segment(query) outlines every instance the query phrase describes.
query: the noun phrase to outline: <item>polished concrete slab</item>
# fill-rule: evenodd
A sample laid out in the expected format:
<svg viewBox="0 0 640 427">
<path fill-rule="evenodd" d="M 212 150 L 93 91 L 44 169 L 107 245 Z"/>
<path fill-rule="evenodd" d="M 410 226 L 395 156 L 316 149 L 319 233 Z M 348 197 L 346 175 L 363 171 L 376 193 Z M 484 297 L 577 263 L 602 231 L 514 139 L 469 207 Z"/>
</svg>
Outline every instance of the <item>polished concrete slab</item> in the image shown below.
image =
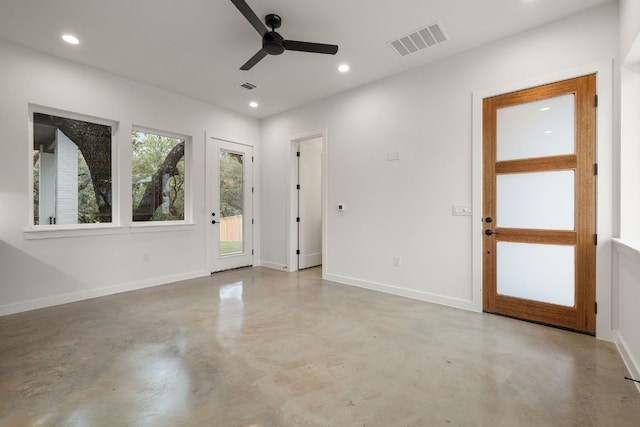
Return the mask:
<svg viewBox="0 0 640 427">
<path fill-rule="evenodd" d="M 318 268 L 290 274 L 262 268 L 250 268 L 220 273 L 208 277 L 0 318 L 0 426 L 367 426 L 640 426 L 640 393 L 624 376 L 628 374 L 614 345 L 587 336 L 505 318 L 469 312 L 322 281 Z"/>
</svg>

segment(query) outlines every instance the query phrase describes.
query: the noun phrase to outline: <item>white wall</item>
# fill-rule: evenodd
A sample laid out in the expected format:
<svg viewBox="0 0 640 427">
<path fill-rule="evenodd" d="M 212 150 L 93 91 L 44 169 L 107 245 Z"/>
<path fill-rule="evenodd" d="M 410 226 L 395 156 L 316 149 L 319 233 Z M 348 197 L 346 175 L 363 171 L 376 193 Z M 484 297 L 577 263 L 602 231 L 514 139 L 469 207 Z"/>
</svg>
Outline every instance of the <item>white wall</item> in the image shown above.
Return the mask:
<svg viewBox="0 0 640 427">
<path fill-rule="evenodd" d="M 640 122 L 638 118 L 640 114 L 640 3 L 636 0 L 621 0 L 620 5 L 620 53 L 621 63 L 621 98 L 620 113 L 621 117 L 620 140 L 620 236 L 629 239 L 640 239 L 640 221 L 637 214 L 640 209 L 640 170 L 637 166 L 640 161 Z"/>
<path fill-rule="evenodd" d="M 621 68 L 620 143 L 619 161 L 620 165 L 619 175 L 620 189 L 620 239 L 615 246 L 616 250 L 613 255 L 613 322 L 619 349 L 633 377 L 640 378 L 640 314 L 638 303 L 640 299 L 640 218 L 637 213 L 640 208 L 640 124 L 638 118 L 640 114 L 640 3 L 636 0 L 620 0 L 620 58 L 624 61 Z"/>
<path fill-rule="evenodd" d="M 288 144 L 291 135 L 313 129 L 327 128 L 327 257 L 324 261 L 328 279 L 464 308 L 478 309 L 478 297 L 472 285 L 472 221 L 480 221 L 480 211 L 470 217 L 452 216 L 452 204 L 472 204 L 472 96 L 474 92 L 530 80 L 616 57 L 618 52 L 617 3 L 611 3 L 583 13 L 467 52 L 265 120 L 262 124 L 263 169 L 262 218 L 269 226 L 262 234 L 262 259 L 273 265 L 286 265 L 288 247 L 286 240 L 286 170 L 282 166 L 289 155 Z M 610 294 L 610 224 L 606 224 L 599 254 L 605 265 L 597 284 L 600 294 Z M 399 149 L 400 161 L 387 162 L 386 152 Z M 610 201 L 611 187 L 599 188 L 599 197 Z M 599 214 L 610 223 L 611 203 Z M 611 99 L 613 88 L 609 85 L 597 89 Z M 598 112 L 611 120 L 611 109 L 603 108 Z M 604 156 L 604 169 L 611 172 L 611 160 Z M 346 203 L 348 210 L 338 214 L 336 205 Z M 393 267 L 393 258 L 402 256 L 401 267 Z M 606 321 L 605 333 L 610 333 L 610 321 Z M 610 317 L 610 312 L 605 308 L 604 317 Z"/>
<path fill-rule="evenodd" d="M 55 58 L 5 42 L 0 42 L 0 142 L 3 154 L 0 158 L 0 239 L 3 243 L 0 247 L 0 314 L 10 313 L 200 275 L 208 274 L 205 247 L 205 176 L 204 139 L 205 131 L 210 131 L 218 137 L 255 145 L 259 140 L 259 122 L 254 119 L 99 71 Z M 117 234 L 33 240 L 25 239 L 24 230 L 29 226 L 30 210 L 30 147 L 33 143 L 28 140 L 29 103 L 115 121 L 119 124 L 115 142 L 118 146 L 115 158 L 120 166 L 118 189 L 123 203 L 118 214 L 122 227 Z M 194 225 L 173 231 L 132 233 L 129 227 L 131 215 L 130 138 L 132 125 L 192 136 L 193 143 L 192 185 Z M 27 274 L 31 270 L 45 273 L 39 275 Z M 149 261 L 143 262 L 144 253 L 149 254 Z"/>
<path fill-rule="evenodd" d="M 640 34 L 640 3 L 636 0 L 619 0 L 620 17 L 620 21 L 619 25 L 620 29 L 620 57 L 622 61 L 629 59 L 628 56 L 631 52 L 637 52 L 631 48 L 638 41 Z M 639 56 L 636 60 L 640 59 Z"/>
<path fill-rule="evenodd" d="M 638 327 L 640 323 L 640 313 L 638 309 L 638 303 L 640 299 L 640 244 L 630 246 L 622 242 L 617 242 L 613 258 L 614 262 L 613 269 L 615 304 L 615 316 L 614 327 L 616 331 L 616 342 L 626 364 L 633 378 L 640 379 L 640 333 Z"/>
</svg>

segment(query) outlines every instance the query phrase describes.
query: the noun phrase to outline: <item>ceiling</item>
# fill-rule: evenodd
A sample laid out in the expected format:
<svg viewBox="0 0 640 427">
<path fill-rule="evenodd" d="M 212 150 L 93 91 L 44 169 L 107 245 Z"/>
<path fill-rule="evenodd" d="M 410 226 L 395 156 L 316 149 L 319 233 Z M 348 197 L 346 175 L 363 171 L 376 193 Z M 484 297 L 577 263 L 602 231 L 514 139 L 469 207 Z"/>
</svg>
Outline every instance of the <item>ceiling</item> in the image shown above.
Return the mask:
<svg viewBox="0 0 640 427">
<path fill-rule="evenodd" d="M 261 38 L 229 0 L 1 0 L 0 5 L 0 38 L 73 61 L 100 69 L 254 117 L 263 118 L 474 47 L 610 1 L 606 0 L 419 0 L 245 0 L 261 19 L 268 13 L 277 13 L 284 19 L 279 33 L 287 39 L 336 44 L 341 47 L 335 56 L 288 51 L 279 56 L 268 56 L 248 72 L 238 70 L 261 46 Z M 438 21 L 444 28 L 450 40 L 402 58 L 389 47 L 388 42 Z M 78 46 L 68 45 L 59 38 L 63 33 L 72 33 L 82 41 Z M 237 87 L 246 80 L 258 86 L 251 92 Z M 352 69 L 347 73 L 338 73 L 337 66 L 347 62 Z M 260 107 L 253 109 L 248 105 L 254 99 Z"/>
</svg>

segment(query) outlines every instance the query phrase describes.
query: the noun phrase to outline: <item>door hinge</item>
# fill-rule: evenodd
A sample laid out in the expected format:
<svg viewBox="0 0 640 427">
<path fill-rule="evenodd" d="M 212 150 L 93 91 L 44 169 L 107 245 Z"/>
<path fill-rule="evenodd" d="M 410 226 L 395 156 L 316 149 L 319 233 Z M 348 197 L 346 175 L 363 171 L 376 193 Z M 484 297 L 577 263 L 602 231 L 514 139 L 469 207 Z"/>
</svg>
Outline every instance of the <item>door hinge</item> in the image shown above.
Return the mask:
<svg viewBox="0 0 640 427">
<path fill-rule="evenodd" d="M 251 224 L 253 225 L 254 224 L 254 220 L 252 217 Z"/>
<path fill-rule="evenodd" d="M 598 235 L 596 234 L 594 234 L 594 245 L 597 245 L 598 243 Z"/>
<path fill-rule="evenodd" d="M 254 255 L 254 251 L 253 248 L 251 253 L 253 254 L 251 255 Z"/>
<path fill-rule="evenodd" d="M 598 303 L 596 302 L 594 302 L 594 306 L 595 314 L 599 313 L 598 312 Z"/>
<path fill-rule="evenodd" d="M 300 255 L 300 253 L 301 253 L 299 249 L 296 250 L 296 255 Z"/>
<path fill-rule="evenodd" d="M 296 222 L 300 222 L 301 221 L 300 217 L 297 217 L 296 220 Z"/>
<path fill-rule="evenodd" d="M 594 165 L 594 175 L 596 175 L 597 177 L 598 173 L 598 165 L 596 162 Z"/>
<path fill-rule="evenodd" d="M 252 193 L 254 193 L 254 187 L 252 187 L 251 190 Z"/>
<path fill-rule="evenodd" d="M 597 107 L 598 107 L 598 96 L 596 93 L 595 97 L 594 106 Z"/>
<path fill-rule="evenodd" d="M 301 188 L 300 184 L 297 184 L 296 187 L 297 190 L 300 190 Z"/>
<path fill-rule="evenodd" d="M 300 151 L 299 150 L 296 154 L 297 157 L 300 157 L 301 155 Z"/>
<path fill-rule="evenodd" d="M 254 161 L 254 156 L 252 156 L 251 158 L 252 164 Z"/>
</svg>

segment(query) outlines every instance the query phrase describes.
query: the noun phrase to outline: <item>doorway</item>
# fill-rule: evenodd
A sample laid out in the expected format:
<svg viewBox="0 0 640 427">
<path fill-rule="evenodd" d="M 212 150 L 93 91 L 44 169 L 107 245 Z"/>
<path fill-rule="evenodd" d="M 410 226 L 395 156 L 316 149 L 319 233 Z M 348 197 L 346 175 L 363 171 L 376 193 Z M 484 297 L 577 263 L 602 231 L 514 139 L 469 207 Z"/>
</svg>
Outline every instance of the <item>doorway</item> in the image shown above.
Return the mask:
<svg viewBox="0 0 640 427">
<path fill-rule="evenodd" d="M 297 208 L 298 213 L 296 218 L 298 235 L 297 256 L 299 270 L 318 266 L 322 264 L 322 153 L 323 145 L 321 136 L 299 141 L 296 154 L 297 162 Z"/>
<path fill-rule="evenodd" d="M 326 256 L 327 250 L 327 158 L 328 154 L 327 129 L 317 129 L 296 134 L 289 137 L 288 186 L 288 218 L 287 239 L 288 245 L 287 264 L 282 266 L 284 270 L 291 271 L 321 265 L 323 278 L 326 274 L 327 262 Z"/>
<path fill-rule="evenodd" d="M 574 330 L 595 335 L 596 192 L 595 130 L 596 124 L 596 75 L 590 75 L 487 98 L 483 102 L 483 311 Z"/>
<path fill-rule="evenodd" d="M 209 235 L 208 241 L 210 258 L 210 271 L 215 272 L 253 265 L 253 148 L 246 145 L 208 137 L 206 154 L 207 160 L 208 181 L 207 188 L 209 201 L 208 225 Z"/>
</svg>

